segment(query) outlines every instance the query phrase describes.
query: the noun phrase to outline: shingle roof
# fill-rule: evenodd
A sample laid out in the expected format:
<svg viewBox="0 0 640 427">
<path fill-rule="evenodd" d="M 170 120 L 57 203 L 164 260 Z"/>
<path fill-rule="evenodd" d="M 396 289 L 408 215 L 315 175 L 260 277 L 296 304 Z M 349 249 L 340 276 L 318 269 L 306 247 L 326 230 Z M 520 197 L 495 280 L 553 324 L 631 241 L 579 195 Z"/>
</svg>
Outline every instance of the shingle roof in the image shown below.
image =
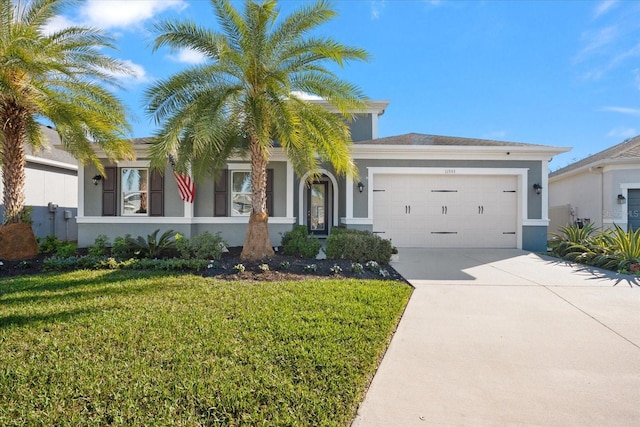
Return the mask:
<svg viewBox="0 0 640 427">
<path fill-rule="evenodd" d="M 428 145 L 437 146 L 505 146 L 503 147 L 516 146 L 545 147 L 541 145 L 515 142 L 491 140 L 472 138 L 432 135 L 412 133 L 402 135 L 354 142 L 357 145 L 363 144 L 380 145 L 413 145 L 424 146 Z"/>
<path fill-rule="evenodd" d="M 61 143 L 58 133 L 54 129 L 47 126 L 42 126 L 42 129 L 49 142 L 49 147 L 45 148 L 34 154 L 29 143 L 25 147 L 25 151 L 27 155 L 30 155 L 38 158 L 55 161 L 72 165 L 77 165 L 77 160 L 66 151 L 56 148 L 55 146 Z"/>
<path fill-rule="evenodd" d="M 621 143 L 566 166 L 551 173 L 550 177 L 559 175 L 596 163 L 609 160 L 636 159 L 640 160 L 640 135 L 633 138 L 629 138 Z"/>
</svg>

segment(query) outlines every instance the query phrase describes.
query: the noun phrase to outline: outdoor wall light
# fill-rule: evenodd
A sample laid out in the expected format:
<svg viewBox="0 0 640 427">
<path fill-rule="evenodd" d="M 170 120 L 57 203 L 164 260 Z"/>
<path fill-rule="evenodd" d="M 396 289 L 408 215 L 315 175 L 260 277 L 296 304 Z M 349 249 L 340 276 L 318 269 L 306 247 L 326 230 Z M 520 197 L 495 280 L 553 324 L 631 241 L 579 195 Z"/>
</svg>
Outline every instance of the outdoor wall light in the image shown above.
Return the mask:
<svg viewBox="0 0 640 427">
<path fill-rule="evenodd" d="M 617 203 L 620 204 L 624 204 L 626 203 L 626 199 L 623 194 L 619 194 L 617 197 Z"/>
<path fill-rule="evenodd" d="M 100 174 L 96 174 L 96 175 L 92 177 L 93 184 L 97 186 L 100 181 L 102 180 L 102 176 Z"/>
<path fill-rule="evenodd" d="M 364 189 L 364 184 L 361 182 L 360 181 L 357 185 L 359 192 L 362 193 Z"/>
<path fill-rule="evenodd" d="M 534 184 L 533 185 L 533 189 L 534 189 L 536 194 L 539 195 L 541 194 L 541 191 L 543 188 L 540 184 L 536 183 Z"/>
</svg>

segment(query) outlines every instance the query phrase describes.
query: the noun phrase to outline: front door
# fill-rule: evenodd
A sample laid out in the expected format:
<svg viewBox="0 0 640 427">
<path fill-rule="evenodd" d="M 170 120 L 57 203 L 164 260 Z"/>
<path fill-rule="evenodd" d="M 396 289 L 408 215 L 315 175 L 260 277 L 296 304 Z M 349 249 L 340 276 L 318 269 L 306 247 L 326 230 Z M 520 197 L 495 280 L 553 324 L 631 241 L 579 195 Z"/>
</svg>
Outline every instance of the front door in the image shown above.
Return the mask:
<svg viewBox="0 0 640 427">
<path fill-rule="evenodd" d="M 310 234 L 321 235 L 328 235 L 328 182 L 314 182 L 309 186 L 307 193 L 308 208 L 307 215 L 307 225 Z"/>
</svg>

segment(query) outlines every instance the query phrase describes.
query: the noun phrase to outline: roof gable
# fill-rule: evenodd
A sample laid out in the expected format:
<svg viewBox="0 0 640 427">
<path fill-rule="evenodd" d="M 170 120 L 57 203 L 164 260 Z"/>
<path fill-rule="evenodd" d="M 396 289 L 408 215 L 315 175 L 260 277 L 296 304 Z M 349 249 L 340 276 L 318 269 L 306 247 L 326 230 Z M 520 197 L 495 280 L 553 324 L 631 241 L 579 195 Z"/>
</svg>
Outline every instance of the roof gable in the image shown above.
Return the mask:
<svg viewBox="0 0 640 427">
<path fill-rule="evenodd" d="M 609 161 L 631 159 L 629 160 L 636 159 L 640 160 L 640 135 L 633 138 L 630 138 L 616 145 L 580 160 L 555 171 L 550 174 L 550 177 L 562 175 L 581 168 Z"/>
</svg>

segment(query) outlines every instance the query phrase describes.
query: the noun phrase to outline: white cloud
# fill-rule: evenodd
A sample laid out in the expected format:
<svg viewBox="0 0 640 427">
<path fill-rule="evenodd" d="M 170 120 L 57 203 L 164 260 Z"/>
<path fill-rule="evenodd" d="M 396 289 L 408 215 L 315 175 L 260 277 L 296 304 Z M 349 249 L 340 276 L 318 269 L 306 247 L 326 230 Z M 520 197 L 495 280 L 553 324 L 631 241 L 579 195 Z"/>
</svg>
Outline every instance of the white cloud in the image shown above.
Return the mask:
<svg viewBox="0 0 640 427">
<path fill-rule="evenodd" d="M 640 109 L 638 108 L 621 107 L 615 106 L 606 106 L 608 107 L 604 107 L 600 110 L 604 111 L 620 113 L 622 114 L 636 116 L 640 116 Z"/>
<path fill-rule="evenodd" d="M 371 3 L 371 19 L 374 20 L 380 19 L 379 18 L 382 11 L 385 7 L 385 0 L 372 0 Z"/>
<path fill-rule="evenodd" d="M 123 84 L 126 84 L 130 82 L 141 83 L 149 82 L 149 78 L 144 67 L 129 60 L 122 60 L 123 63 L 131 70 L 131 74 L 127 74 L 112 72 L 107 71 L 107 74 L 118 80 Z"/>
<path fill-rule="evenodd" d="M 172 54 L 167 56 L 169 59 L 175 62 L 191 64 L 199 64 L 205 62 L 207 58 L 206 56 L 199 52 L 191 49 L 181 49 L 174 54 Z"/>
<path fill-rule="evenodd" d="M 622 127 L 617 127 L 611 130 L 606 136 L 608 137 L 619 138 L 624 139 L 636 136 L 638 134 L 634 128 L 628 128 L 624 127 L 620 126 Z"/>
<path fill-rule="evenodd" d="M 618 2 L 618 0 L 604 0 L 597 5 L 594 11 L 594 19 L 596 19 L 605 14 L 615 6 Z"/>
<path fill-rule="evenodd" d="M 49 35 L 54 33 L 57 31 L 76 25 L 76 24 L 67 18 L 61 15 L 59 15 L 49 19 L 43 29 L 44 34 Z"/>
<path fill-rule="evenodd" d="M 600 53 L 608 46 L 614 42 L 618 38 L 619 32 L 618 28 L 615 26 L 611 26 L 603 28 L 596 31 L 588 31 L 583 33 L 581 37 L 585 45 L 574 58 L 574 63 L 580 62 L 595 54 Z"/>
<path fill-rule="evenodd" d="M 77 19 L 81 21 L 80 25 L 94 27 L 106 30 L 119 29 L 136 29 L 141 26 L 144 22 L 165 11 L 170 10 L 182 10 L 187 7 L 187 3 L 183 0 L 112 0 L 108 1 L 100 0 L 89 0 L 81 5 Z"/>
</svg>

